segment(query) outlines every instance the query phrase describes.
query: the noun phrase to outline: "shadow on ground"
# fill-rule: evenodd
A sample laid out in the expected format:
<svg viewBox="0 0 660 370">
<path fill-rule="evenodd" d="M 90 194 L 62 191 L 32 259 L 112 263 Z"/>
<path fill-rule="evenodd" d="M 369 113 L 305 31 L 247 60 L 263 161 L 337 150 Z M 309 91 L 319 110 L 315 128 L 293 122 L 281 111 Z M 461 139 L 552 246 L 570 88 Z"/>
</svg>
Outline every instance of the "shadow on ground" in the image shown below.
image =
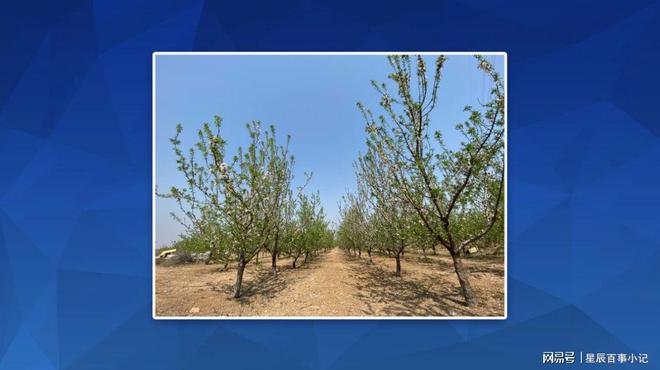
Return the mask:
<svg viewBox="0 0 660 370">
<path fill-rule="evenodd" d="M 431 287 L 438 284 L 434 277 L 428 274 L 419 274 L 416 280 L 406 280 L 405 267 L 403 277 L 397 277 L 394 272 L 375 264 L 370 264 L 364 259 L 350 258 L 349 256 L 351 280 L 348 284 L 355 288 L 356 296 L 366 304 L 367 309 L 363 311 L 365 315 L 376 315 L 376 310 L 371 306 L 376 303 L 383 306 L 380 310 L 380 315 L 384 314 L 388 316 L 453 316 L 474 315 L 467 308 L 460 292 L 452 287 L 442 287 L 431 290 Z"/>
<path fill-rule="evenodd" d="M 270 265 L 248 265 L 248 268 L 256 269 L 257 271 L 252 272 L 250 277 L 244 276 L 241 297 L 234 300 L 244 305 L 250 305 L 253 300 L 259 297 L 267 299 L 271 299 L 277 296 L 277 294 L 304 277 L 304 271 L 315 269 L 319 267 L 319 261 L 315 259 L 303 265 L 293 269 L 290 264 L 281 264 L 277 266 L 278 271 L 277 276 L 273 275 Z M 234 290 L 234 283 L 229 284 L 215 285 L 207 283 L 213 290 L 222 294 L 226 297 L 232 297 Z M 235 276 L 236 270 L 232 269 L 228 271 Z"/>
<path fill-rule="evenodd" d="M 492 274 L 500 277 L 504 277 L 504 265 L 503 258 L 499 256 L 471 256 L 469 257 L 464 257 L 463 262 L 469 273 L 479 273 Z M 449 256 L 421 256 L 416 255 L 412 256 L 406 257 L 412 261 L 428 266 L 437 270 L 446 271 L 454 271 L 453 262 Z"/>
</svg>

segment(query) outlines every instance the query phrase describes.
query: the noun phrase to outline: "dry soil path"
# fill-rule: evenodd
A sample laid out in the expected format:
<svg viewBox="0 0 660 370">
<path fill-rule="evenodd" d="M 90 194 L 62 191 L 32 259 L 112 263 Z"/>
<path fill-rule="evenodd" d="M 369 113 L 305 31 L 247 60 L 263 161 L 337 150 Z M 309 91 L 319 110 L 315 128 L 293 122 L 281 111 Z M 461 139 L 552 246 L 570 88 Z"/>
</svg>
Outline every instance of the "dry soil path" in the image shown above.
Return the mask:
<svg viewBox="0 0 660 370">
<path fill-rule="evenodd" d="M 300 271 L 304 276 L 272 299 L 270 305 L 264 309 L 263 315 L 270 316 L 353 316 L 364 315 L 363 309 L 364 304 L 355 296 L 355 290 L 350 284 L 355 262 L 347 260 L 345 253 L 336 248 L 323 255 L 310 266 L 307 271 Z"/>
<path fill-rule="evenodd" d="M 211 317 L 224 316 L 267 317 L 284 316 L 290 317 L 313 316 L 497 316 L 502 315 L 504 302 L 503 261 L 466 261 L 466 265 L 471 272 L 471 281 L 481 303 L 475 308 L 469 308 L 464 305 L 449 257 L 437 256 L 430 258 L 412 255 L 406 256 L 403 262 L 403 277 L 396 277 L 394 273 L 394 259 L 381 256 L 374 256 L 374 264 L 369 264 L 365 255 L 361 258 L 350 256 L 336 247 L 300 268 L 290 269 L 291 260 L 285 259 L 278 261 L 280 273 L 274 278 L 271 273 L 269 261 L 249 265 L 245 273 L 243 295 L 241 299 L 231 299 L 231 293 L 235 277 L 235 269 L 219 273 L 217 265 L 190 265 L 171 267 L 156 266 L 156 312 L 158 316 L 204 316 Z"/>
</svg>

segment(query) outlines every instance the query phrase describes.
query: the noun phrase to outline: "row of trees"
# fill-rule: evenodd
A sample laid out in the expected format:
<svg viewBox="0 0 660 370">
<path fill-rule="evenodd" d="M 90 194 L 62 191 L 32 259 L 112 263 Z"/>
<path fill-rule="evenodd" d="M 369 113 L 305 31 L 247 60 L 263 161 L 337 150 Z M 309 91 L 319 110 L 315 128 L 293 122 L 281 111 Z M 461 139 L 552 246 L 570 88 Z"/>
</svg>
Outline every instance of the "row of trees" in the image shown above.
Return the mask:
<svg viewBox="0 0 660 370">
<path fill-rule="evenodd" d="M 240 146 L 230 159 L 226 152 L 227 141 L 221 136 L 222 118 L 215 116 L 213 124 L 205 123 L 197 132 L 197 143 L 185 152 L 181 141 L 182 126 L 177 124 L 175 136 L 171 140 L 176 158 L 177 167 L 185 180 L 185 186 L 171 187 L 167 193 L 157 193 L 161 197 L 174 199 L 181 212 L 171 214 L 185 229 L 186 233 L 181 240 L 196 240 L 193 244 L 198 251 L 210 251 L 210 260 L 223 262 L 227 266 L 230 261 L 235 261 L 237 268 L 233 297 L 240 298 L 244 271 L 250 261 L 261 252 L 268 251 L 271 256 L 272 274 L 277 275 L 277 260 L 281 253 L 293 257 L 293 268 L 301 256 L 306 261 L 323 249 L 333 246 L 334 235 L 330 229 L 317 194 L 308 194 L 304 191 L 312 175 L 307 175 L 305 185 L 292 189 L 294 158 L 289 152 L 290 136 L 283 145 L 277 142 L 274 127 L 263 128 L 257 120 L 246 125 L 250 143 L 244 148 Z"/>
<path fill-rule="evenodd" d="M 380 98 L 380 114 L 376 114 L 359 102 L 358 107 L 364 117 L 367 151 L 354 163 L 358 181 L 356 192 L 345 196 L 340 205 L 341 220 L 337 234 L 339 244 L 349 250 L 371 252 L 376 249 L 394 257 L 396 261 L 396 274 L 401 275 L 401 256 L 407 248 L 435 249 L 436 245 L 444 247 L 452 257 L 454 269 L 467 305 L 473 306 L 478 303 L 471 286 L 468 271 L 464 268 L 462 259 L 469 248 L 480 241 L 503 246 L 504 170 L 504 86 L 501 77 L 484 57 L 476 56 L 477 67 L 488 77 L 492 84 L 488 100 L 477 107 L 468 106 L 464 108 L 467 119 L 453 128 L 464 137 L 458 147 L 451 147 L 444 142 L 443 133 L 446 127 L 431 126 L 431 114 L 436 106 L 443 67 L 446 61 L 444 56 L 437 56 L 429 79 L 427 75 L 427 62 L 420 56 L 395 55 L 388 58 L 392 71 L 389 77 L 394 89 L 387 84 L 371 81 Z"/>
</svg>

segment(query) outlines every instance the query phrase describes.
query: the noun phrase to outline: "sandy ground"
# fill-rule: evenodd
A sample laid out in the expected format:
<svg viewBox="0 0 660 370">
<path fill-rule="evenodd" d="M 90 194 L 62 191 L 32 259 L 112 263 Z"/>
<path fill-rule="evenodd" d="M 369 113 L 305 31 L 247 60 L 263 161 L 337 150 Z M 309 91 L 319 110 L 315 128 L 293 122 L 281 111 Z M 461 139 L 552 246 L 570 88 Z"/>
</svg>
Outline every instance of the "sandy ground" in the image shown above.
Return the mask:
<svg viewBox="0 0 660 370">
<path fill-rule="evenodd" d="M 350 256 L 338 249 L 333 249 L 307 265 L 294 269 L 290 269 L 290 260 L 284 259 L 277 262 L 281 269 L 275 279 L 270 272 L 270 259 L 264 255 L 259 265 L 250 264 L 245 272 L 243 297 L 236 299 L 230 298 L 236 272 L 234 268 L 224 272 L 219 272 L 219 266 L 199 264 L 169 267 L 156 266 L 156 316 L 502 316 L 504 311 L 504 266 L 502 257 L 486 257 L 466 259 L 464 263 L 471 273 L 471 283 L 479 301 L 478 307 L 465 307 L 449 255 L 423 256 L 415 254 L 407 254 L 402 261 L 403 277 L 395 277 L 395 260 L 384 256 L 373 256 L 373 264 L 369 264 L 365 253 L 361 258 Z"/>
</svg>

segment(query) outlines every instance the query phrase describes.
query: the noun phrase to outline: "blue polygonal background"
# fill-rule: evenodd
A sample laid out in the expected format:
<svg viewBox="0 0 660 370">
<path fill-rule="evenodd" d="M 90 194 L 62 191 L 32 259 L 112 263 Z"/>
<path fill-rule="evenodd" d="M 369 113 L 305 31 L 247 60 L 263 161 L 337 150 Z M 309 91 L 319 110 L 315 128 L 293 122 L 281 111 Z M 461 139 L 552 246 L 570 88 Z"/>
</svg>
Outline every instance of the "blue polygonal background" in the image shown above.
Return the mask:
<svg viewBox="0 0 660 370">
<path fill-rule="evenodd" d="M 640 368 L 660 368 L 660 217 L 660 71 L 660 2 L 650 0 L 604 1 L 413 1 L 383 2 L 287 0 L 263 2 L 83 0 L 43 1 L 23 0 L 4 4 L 0 16 L 0 257 L 0 369 L 191 369 L 198 368 L 311 369 L 540 368 L 542 351 L 647 352 L 652 363 Z M 509 319 L 500 321 L 153 321 L 151 310 L 151 54 L 155 51 L 385 50 L 508 51 L 509 70 Z"/>
</svg>

